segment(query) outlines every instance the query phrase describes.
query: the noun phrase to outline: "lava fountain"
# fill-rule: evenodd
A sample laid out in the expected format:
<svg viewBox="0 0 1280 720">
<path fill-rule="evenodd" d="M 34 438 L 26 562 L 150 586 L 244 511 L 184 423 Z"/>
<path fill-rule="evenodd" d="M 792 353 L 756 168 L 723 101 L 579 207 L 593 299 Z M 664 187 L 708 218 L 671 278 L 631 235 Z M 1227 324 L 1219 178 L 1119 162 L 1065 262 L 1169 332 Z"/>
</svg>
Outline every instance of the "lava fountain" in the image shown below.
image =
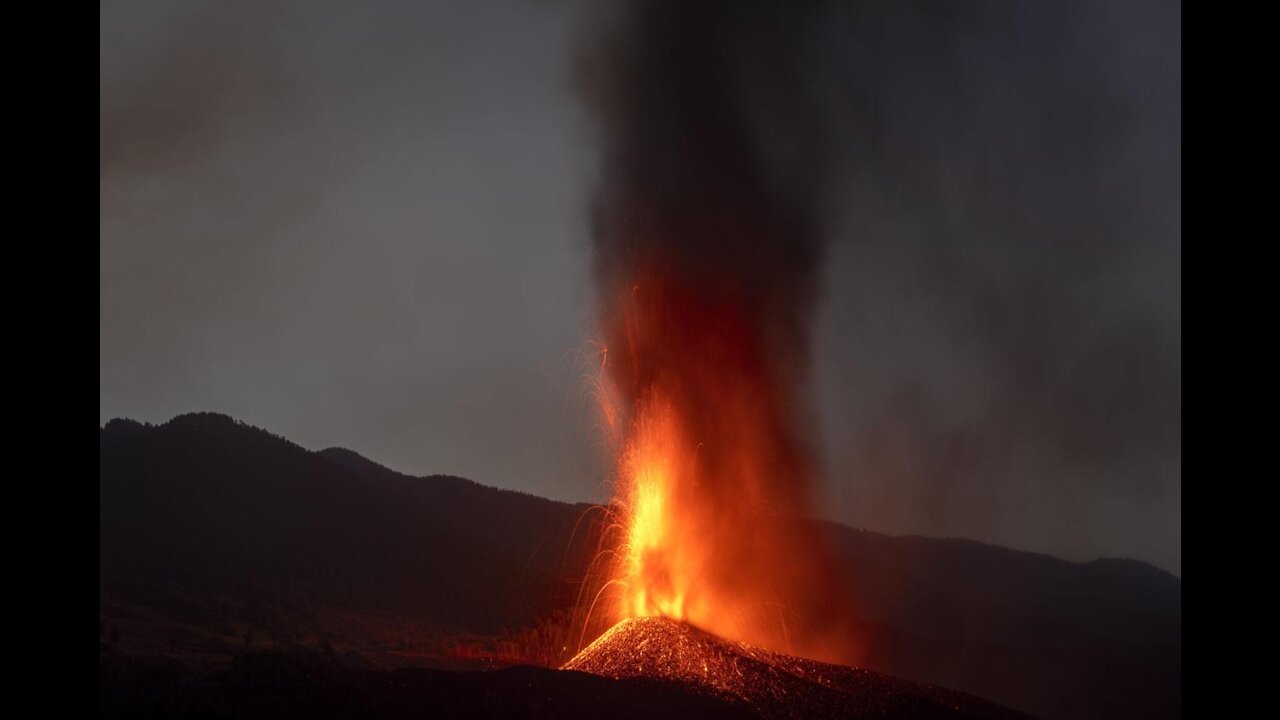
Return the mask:
<svg viewBox="0 0 1280 720">
<path fill-rule="evenodd" d="M 613 578 L 600 596 L 616 620 L 654 615 L 681 620 L 727 638 L 782 652 L 842 662 L 856 660 L 843 581 L 817 525 L 812 523 L 813 465 L 804 421 L 808 328 L 821 252 L 813 221 L 821 174 L 815 129 L 806 122 L 804 83 L 789 75 L 800 63 L 807 16 L 743 3 L 633 2 L 590 28 L 578 66 L 582 92 L 601 129 L 602 175 L 593 218 L 603 352 L 603 414 L 617 441 L 616 501 L 622 532 L 613 551 Z"/>
</svg>

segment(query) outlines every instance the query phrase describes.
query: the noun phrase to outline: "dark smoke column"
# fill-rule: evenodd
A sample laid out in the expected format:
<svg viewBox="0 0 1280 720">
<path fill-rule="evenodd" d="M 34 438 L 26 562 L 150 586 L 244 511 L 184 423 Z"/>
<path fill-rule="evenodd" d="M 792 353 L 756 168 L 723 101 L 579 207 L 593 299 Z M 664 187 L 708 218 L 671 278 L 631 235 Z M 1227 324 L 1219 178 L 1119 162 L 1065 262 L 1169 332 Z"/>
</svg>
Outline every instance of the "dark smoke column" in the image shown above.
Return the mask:
<svg viewBox="0 0 1280 720">
<path fill-rule="evenodd" d="M 599 297 L 609 379 L 618 398 L 619 498 L 630 531 L 619 552 L 617 616 L 668 615 L 702 626 L 720 635 L 787 652 L 844 661 L 854 660 L 843 586 L 824 542 L 804 520 L 810 516 L 812 466 L 803 403 L 810 317 L 821 255 L 813 205 L 821 185 L 819 132 L 803 69 L 810 17 L 776 6 L 736 2 L 633 2 L 602 16 L 584 32 L 577 68 L 585 100 L 598 122 L 602 152 L 593 224 Z"/>
</svg>

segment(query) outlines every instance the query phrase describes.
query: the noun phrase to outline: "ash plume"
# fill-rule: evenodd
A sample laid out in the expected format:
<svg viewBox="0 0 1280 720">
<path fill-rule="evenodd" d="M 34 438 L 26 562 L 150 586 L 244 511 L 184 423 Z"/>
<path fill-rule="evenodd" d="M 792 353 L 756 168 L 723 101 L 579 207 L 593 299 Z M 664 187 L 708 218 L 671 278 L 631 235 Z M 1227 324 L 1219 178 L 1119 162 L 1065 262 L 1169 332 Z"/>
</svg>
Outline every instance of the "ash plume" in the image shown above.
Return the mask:
<svg viewBox="0 0 1280 720">
<path fill-rule="evenodd" d="M 822 251 L 815 205 L 823 178 L 818 107 L 803 65 L 815 12 L 798 12 L 784 3 L 682 2 L 630 2 L 609 7 L 616 12 L 596 15 L 581 46 L 577 66 L 581 95 L 598 123 L 601 150 L 600 180 L 592 215 L 598 284 L 605 295 L 625 286 L 638 266 L 657 262 L 689 284 L 711 283 L 746 295 L 761 326 L 768 331 L 773 358 L 789 373 L 801 373 Z"/>
</svg>

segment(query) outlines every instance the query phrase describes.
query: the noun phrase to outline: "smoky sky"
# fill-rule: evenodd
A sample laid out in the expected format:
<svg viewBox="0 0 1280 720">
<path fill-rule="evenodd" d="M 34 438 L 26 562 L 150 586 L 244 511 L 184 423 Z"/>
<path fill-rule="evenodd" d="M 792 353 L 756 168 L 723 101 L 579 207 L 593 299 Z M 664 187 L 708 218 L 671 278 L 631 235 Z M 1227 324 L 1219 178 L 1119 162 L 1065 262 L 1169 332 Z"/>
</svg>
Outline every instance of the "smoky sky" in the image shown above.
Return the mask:
<svg viewBox="0 0 1280 720">
<path fill-rule="evenodd" d="M 1077 548 L 1066 555 L 1130 554 L 1180 572 L 1180 321 L 1180 7 L 1174 3 L 895 3 L 872 7 L 843 6 L 824 22 L 816 76 L 826 98 L 844 178 L 829 200 L 826 296 L 815 358 L 834 513 L 865 527 L 889 525 L 928 534 L 989 538 L 1015 546 Z"/>
<path fill-rule="evenodd" d="M 580 386 L 582 342 L 591 336 L 590 285 L 580 202 L 590 150 L 582 144 L 565 65 L 565 17 L 528 3 L 472 2 L 437 8 L 425 3 L 243 3 L 108 2 L 101 5 L 101 417 L 128 416 L 159 423 L 178 413 L 209 408 L 270 429 L 308 447 L 346 446 L 408 473 L 457 473 L 485 483 L 580 500 L 594 494 L 600 475 Z"/>
<path fill-rule="evenodd" d="M 613 10 L 566 3 L 232 3 L 128 1 L 100 5 L 100 415 L 162 422 L 178 412 L 216 409 L 312 446 L 344 445 L 407 473 L 450 472 L 559 499 L 604 500 L 604 463 L 583 386 L 594 328 L 593 226 L 607 141 L 588 119 L 573 48 Z M 808 390 L 828 517 L 870 530 L 978 539 L 1073 558 L 1133 556 L 1181 572 L 1180 371 L 1180 6 L 1175 3 L 816 3 L 776 26 L 743 33 L 730 70 L 741 124 L 733 141 L 750 146 L 781 212 L 813 242 Z"/>
</svg>

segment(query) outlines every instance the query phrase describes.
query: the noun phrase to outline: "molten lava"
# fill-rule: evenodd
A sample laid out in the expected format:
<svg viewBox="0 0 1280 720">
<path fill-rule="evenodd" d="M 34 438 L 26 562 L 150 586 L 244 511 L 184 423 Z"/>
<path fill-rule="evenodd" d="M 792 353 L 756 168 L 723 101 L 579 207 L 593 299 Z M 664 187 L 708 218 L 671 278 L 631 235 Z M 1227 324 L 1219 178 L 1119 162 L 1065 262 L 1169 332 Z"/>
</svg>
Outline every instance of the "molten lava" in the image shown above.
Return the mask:
<svg viewBox="0 0 1280 720">
<path fill-rule="evenodd" d="M 856 661 L 842 583 L 819 531 L 810 521 L 810 471 L 804 445 L 795 434 L 797 403 L 789 366 L 767 350 L 778 338 L 767 338 L 766 305 L 743 287 L 689 287 L 678 274 L 652 271 L 621 295 L 606 333 L 609 340 L 606 366 L 610 391 L 603 413 L 618 436 L 617 495 L 626 536 L 615 551 L 613 622 L 633 617 L 660 616 L 688 622 L 725 638 L 793 654 L 845 662 Z"/>
</svg>

